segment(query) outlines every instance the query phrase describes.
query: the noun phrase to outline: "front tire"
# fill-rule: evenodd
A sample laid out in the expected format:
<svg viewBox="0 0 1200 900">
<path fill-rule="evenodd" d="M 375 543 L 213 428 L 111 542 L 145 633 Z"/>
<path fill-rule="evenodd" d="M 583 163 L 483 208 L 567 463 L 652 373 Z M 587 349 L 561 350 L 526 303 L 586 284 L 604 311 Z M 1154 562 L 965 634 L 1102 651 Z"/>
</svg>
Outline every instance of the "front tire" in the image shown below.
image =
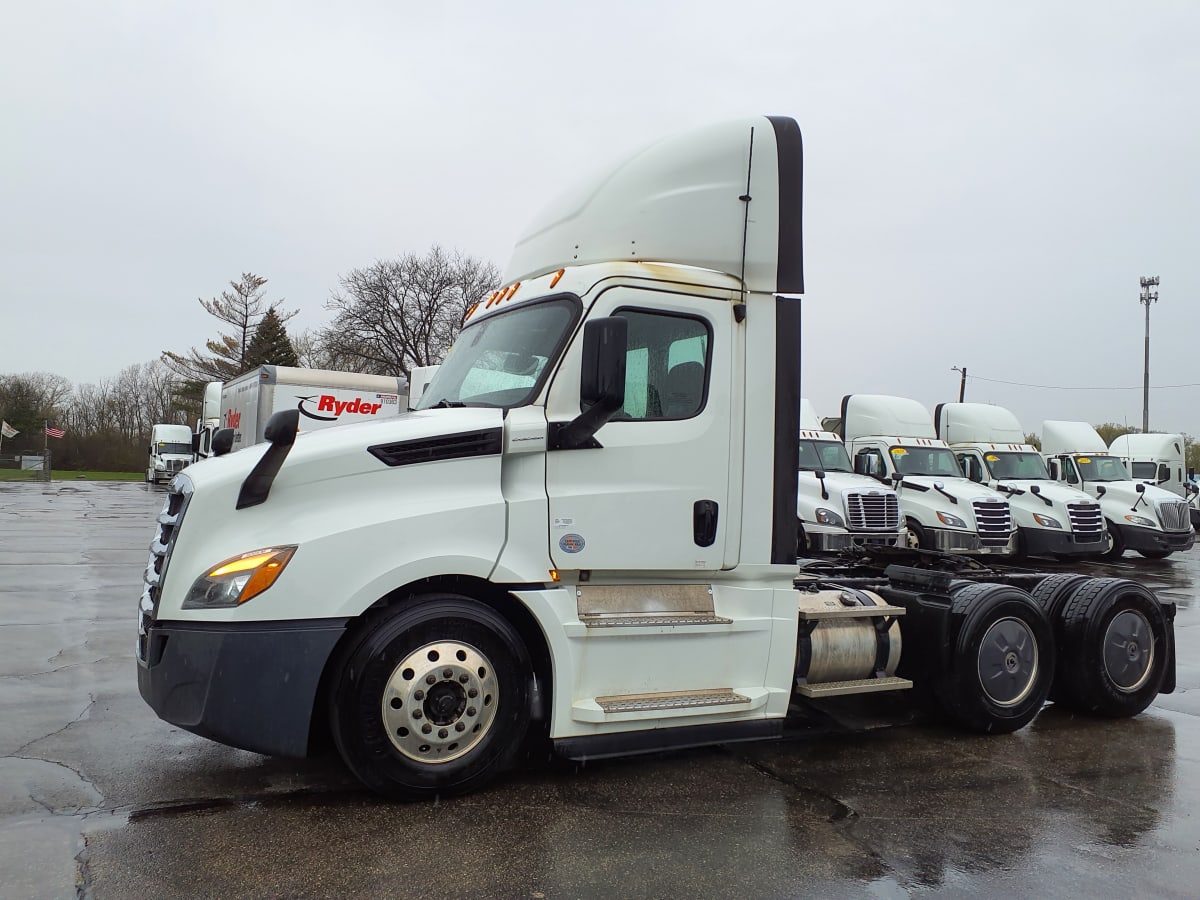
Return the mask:
<svg viewBox="0 0 1200 900">
<path fill-rule="evenodd" d="M 1108 549 L 1101 554 L 1101 558 L 1107 560 L 1115 560 L 1119 559 L 1123 556 L 1125 549 L 1125 543 L 1121 534 L 1116 528 L 1111 521 L 1107 521 L 1107 528 L 1110 541 Z"/>
<path fill-rule="evenodd" d="M 961 621 L 954 643 L 950 668 L 942 675 L 936 691 L 945 711 L 960 724 L 972 730 L 989 733 L 1009 733 L 1024 727 L 1038 714 L 1048 697 L 1055 670 L 1055 647 L 1050 625 L 1038 604 L 1025 591 L 1004 585 L 980 583 L 963 588 L 954 595 L 952 614 Z"/>
<path fill-rule="evenodd" d="M 439 594 L 415 599 L 371 619 L 339 656 L 331 687 L 330 720 L 335 744 L 350 770 L 370 789 L 390 799 L 412 800 L 454 795 L 476 790 L 510 767 L 529 728 L 531 667 L 527 651 L 514 627 L 492 609 L 460 595 Z"/>
<path fill-rule="evenodd" d="M 911 549 L 933 550 L 933 543 L 924 527 L 914 519 L 910 518 L 906 520 L 906 524 L 908 531 L 908 539 L 907 546 Z"/>
</svg>

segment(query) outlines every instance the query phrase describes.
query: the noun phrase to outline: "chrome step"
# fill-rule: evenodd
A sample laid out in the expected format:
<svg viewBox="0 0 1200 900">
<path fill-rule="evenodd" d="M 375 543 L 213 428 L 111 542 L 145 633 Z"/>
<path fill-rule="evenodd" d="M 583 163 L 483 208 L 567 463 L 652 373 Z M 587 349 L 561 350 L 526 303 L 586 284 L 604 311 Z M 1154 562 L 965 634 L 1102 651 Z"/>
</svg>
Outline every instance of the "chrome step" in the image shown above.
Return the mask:
<svg viewBox="0 0 1200 900">
<path fill-rule="evenodd" d="M 713 689 L 709 690 L 659 693 L 655 694 L 617 695 L 595 698 L 595 702 L 606 713 L 611 713 L 675 709 L 695 707 L 732 705 L 750 702 L 750 698 L 736 693 L 730 689 Z"/>
<path fill-rule="evenodd" d="M 865 618 L 891 616 L 903 616 L 906 611 L 904 607 L 890 606 L 861 606 L 855 605 L 824 608 L 799 608 L 799 618 L 803 621 L 810 621 L 828 619 Z"/>
<path fill-rule="evenodd" d="M 914 685 L 911 680 L 894 676 L 888 677 L 862 679 L 812 684 L 801 684 L 796 686 L 796 692 L 802 696 L 815 699 L 827 697 L 908 689 Z"/>
</svg>

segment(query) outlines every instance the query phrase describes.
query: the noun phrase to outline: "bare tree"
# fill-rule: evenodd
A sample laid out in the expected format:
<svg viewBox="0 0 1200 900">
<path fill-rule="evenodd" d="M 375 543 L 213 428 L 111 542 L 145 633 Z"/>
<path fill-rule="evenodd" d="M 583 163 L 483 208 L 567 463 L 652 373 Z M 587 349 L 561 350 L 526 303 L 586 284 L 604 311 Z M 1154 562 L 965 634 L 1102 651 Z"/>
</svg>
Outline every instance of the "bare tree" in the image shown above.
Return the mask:
<svg viewBox="0 0 1200 900">
<path fill-rule="evenodd" d="M 210 381 L 228 381 L 247 370 L 246 353 L 255 328 L 269 310 L 275 310 L 281 324 L 286 323 L 296 312 L 282 313 L 277 309 L 282 300 L 271 303 L 266 302 L 264 289 L 267 279 L 252 273 L 243 273 L 239 281 L 230 282 L 230 288 L 211 300 L 198 299 L 207 312 L 233 328 L 231 333 L 220 332 L 217 338 L 206 341 L 204 352 L 194 348 L 182 354 L 164 350 L 160 358 L 169 369 L 185 381 L 189 390 Z"/>
<path fill-rule="evenodd" d="M 320 333 L 318 343 L 326 359 L 352 363 L 338 367 L 359 371 L 408 376 L 413 367 L 439 363 L 461 327 L 467 309 L 499 285 L 499 271 L 495 265 L 456 252 L 449 254 L 436 244 L 423 257 L 411 253 L 392 260 L 381 260 L 364 269 L 355 269 L 339 279 L 341 287 L 325 306 L 336 314 L 333 322 Z"/>
</svg>

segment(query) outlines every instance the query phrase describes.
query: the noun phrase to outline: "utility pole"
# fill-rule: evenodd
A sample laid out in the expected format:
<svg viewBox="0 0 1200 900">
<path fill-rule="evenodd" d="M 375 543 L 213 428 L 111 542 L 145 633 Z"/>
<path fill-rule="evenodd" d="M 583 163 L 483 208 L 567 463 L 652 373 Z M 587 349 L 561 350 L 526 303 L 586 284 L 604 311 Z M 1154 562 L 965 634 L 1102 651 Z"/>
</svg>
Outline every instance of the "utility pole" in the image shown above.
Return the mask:
<svg viewBox="0 0 1200 900">
<path fill-rule="evenodd" d="M 1145 352 L 1144 375 L 1143 410 L 1142 432 L 1146 434 L 1149 430 L 1148 413 L 1149 387 L 1150 335 L 1150 304 L 1158 300 L 1158 291 L 1150 291 L 1150 287 L 1157 287 L 1160 282 L 1159 276 L 1141 276 L 1140 281 L 1141 291 L 1139 301 L 1145 308 Z"/>
<path fill-rule="evenodd" d="M 954 366 L 950 369 L 961 373 L 960 386 L 958 399 L 959 403 L 964 402 L 965 391 L 965 387 L 967 376 L 967 368 Z"/>
</svg>

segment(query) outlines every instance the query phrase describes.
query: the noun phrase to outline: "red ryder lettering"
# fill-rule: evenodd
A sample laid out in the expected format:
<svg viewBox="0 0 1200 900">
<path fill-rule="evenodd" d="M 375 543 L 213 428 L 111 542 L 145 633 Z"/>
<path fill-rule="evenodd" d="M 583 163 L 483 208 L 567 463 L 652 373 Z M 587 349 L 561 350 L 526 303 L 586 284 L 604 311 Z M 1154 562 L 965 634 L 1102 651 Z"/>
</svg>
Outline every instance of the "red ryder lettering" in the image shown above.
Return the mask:
<svg viewBox="0 0 1200 900">
<path fill-rule="evenodd" d="M 321 395 L 318 404 L 318 412 L 332 412 L 339 416 L 345 413 L 360 413 L 370 415 L 377 413 L 380 409 L 382 404 L 370 402 L 357 397 L 350 401 L 340 401 L 331 395 Z"/>
</svg>

